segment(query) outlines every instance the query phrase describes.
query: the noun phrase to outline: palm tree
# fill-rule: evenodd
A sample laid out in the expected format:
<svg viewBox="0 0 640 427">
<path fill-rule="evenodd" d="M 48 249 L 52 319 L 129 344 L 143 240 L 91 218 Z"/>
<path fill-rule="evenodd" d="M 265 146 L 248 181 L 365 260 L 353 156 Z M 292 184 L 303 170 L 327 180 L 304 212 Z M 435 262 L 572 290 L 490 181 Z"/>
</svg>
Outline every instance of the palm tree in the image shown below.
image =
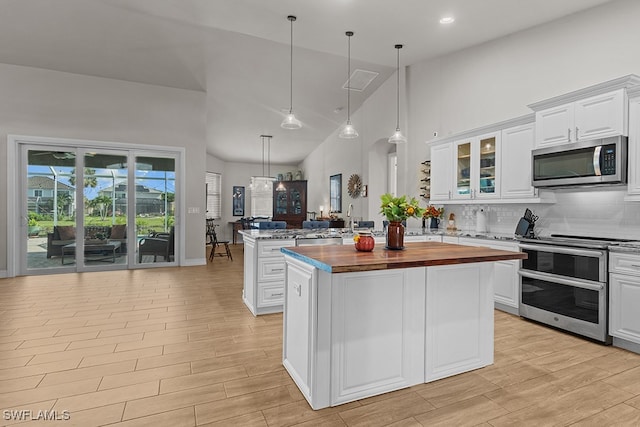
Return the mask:
<svg viewBox="0 0 640 427">
<path fill-rule="evenodd" d="M 97 170 L 90 168 L 84 168 L 84 188 L 95 188 L 98 183 L 97 177 L 95 175 Z M 76 186 L 76 170 L 74 167 L 71 171 L 71 176 L 69 177 L 69 181 L 72 186 Z"/>
</svg>

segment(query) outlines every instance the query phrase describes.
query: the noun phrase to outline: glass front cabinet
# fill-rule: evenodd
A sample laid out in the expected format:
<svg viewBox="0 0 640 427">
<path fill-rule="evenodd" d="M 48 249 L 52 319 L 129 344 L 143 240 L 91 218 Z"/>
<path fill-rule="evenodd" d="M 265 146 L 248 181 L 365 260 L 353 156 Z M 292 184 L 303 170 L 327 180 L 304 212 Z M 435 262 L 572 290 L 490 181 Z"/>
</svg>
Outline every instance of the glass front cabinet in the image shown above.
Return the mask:
<svg viewBox="0 0 640 427">
<path fill-rule="evenodd" d="M 497 132 L 465 139 L 454 143 L 454 187 L 452 197 L 456 199 L 483 199 L 498 198 L 500 194 L 500 186 L 499 173 L 500 161 L 499 157 L 500 133 Z"/>
<path fill-rule="evenodd" d="M 272 219 L 275 221 L 287 221 L 287 228 L 302 228 L 302 222 L 306 219 L 307 213 L 306 192 L 307 194 L 307 180 L 302 181 L 281 181 L 273 184 L 273 215 Z"/>
</svg>

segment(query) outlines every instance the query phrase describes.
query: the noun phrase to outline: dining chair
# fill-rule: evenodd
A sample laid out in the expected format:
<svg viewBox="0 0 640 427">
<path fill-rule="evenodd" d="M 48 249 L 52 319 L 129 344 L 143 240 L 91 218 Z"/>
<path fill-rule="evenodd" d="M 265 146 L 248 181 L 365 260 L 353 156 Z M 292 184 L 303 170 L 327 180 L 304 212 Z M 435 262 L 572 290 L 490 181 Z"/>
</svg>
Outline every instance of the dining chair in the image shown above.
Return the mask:
<svg viewBox="0 0 640 427">
<path fill-rule="evenodd" d="M 209 255 L 209 261 L 213 261 L 213 260 L 216 255 L 222 257 L 226 256 L 229 260 L 233 260 L 231 252 L 229 246 L 229 240 L 218 240 L 215 228 L 219 225 L 214 223 L 212 219 L 207 218 L 206 232 L 207 236 L 208 244 L 212 245 L 211 251 Z M 220 251 L 221 252 L 216 253 L 216 249 L 221 245 L 224 245 L 224 252 Z"/>
<path fill-rule="evenodd" d="M 309 220 L 307 220 L 302 222 L 302 228 L 305 229 L 324 229 L 329 228 L 329 221 Z"/>
</svg>

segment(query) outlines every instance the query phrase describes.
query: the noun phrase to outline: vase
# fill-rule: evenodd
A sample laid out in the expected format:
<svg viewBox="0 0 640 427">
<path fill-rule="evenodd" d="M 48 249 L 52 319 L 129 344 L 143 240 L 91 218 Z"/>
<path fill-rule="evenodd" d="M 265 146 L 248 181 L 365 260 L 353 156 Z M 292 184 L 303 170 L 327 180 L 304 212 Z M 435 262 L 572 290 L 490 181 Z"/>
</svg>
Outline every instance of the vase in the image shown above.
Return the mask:
<svg viewBox="0 0 640 427">
<path fill-rule="evenodd" d="M 404 228 L 403 224 L 399 221 L 390 221 L 387 227 L 386 244 L 387 249 L 395 250 L 399 250 L 404 249 Z"/>
<path fill-rule="evenodd" d="M 375 241 L 373 237 L 370 232 L 361 231 L 358 235 L 355 243 L 355 247 L 357 251 L 369 252 L 373 250 L 375 245 Z"/>
</svg>

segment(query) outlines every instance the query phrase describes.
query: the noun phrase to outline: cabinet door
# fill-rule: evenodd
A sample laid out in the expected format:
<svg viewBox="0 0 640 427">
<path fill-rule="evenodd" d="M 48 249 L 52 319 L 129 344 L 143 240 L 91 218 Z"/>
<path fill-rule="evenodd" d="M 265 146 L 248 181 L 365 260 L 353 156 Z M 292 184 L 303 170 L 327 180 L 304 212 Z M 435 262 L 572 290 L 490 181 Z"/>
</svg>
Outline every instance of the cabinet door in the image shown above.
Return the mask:
<svg viewBox="0 0 640 427">
<path fill-rule="evenodd" d="M 542 147 L 556 145 L 569 142 L 574 139 L 573 133 L 574 123 L 574 103 L 563 105 L 536 112 L 536 125 L 535 129 L 536 139 L 536 147 Z"/>
<path fill-rule="evenodd" d="M 457 199 L 470 199 L 472 192 L 472 176 L 475 174 L 473 170 L 474 166 L 472 159 L 472 152 L 473 144 L 471 140 L 462 140 L 454 143 L 454 185 L 452 198 Z"/>
<path fill-rule="evenodd" d="M 447 200 L 451 199 L 452 179 L 453 174 L 452 169 L 453 160 L 452 155 L 452 143 L 436 145 L 431 147 L 431 200 Z"/>
<path fill-rule="evenodd" d="M 502 198 L 529 198 L 534 196 L 534 188 L 531 184 L 532 178 L 532 159 L 531 151 L 534 145 L 534 124 L 527 124 L 507 129 L 502 131 L 501 154 L 501 173 L 500 177 Z"/>
<path fill-rule="evenodd" d="M 575 139 L 579 140 L 583 140 L 620 135 L 627 135 L 627 130 L 625 127 L 625 107 L 626 97 L 624 89 L 620 89 L 612 92 L 588 98 L 575 102 Z"/>
<path fill-rule="evenodd" d="M 612 273 L 610 276 L 610 296 L 609 331 L 612 336 L 628 340 L 635 343 L 640 344 L 640 310 L 637 309 L 640 305 L 640 278 L 636 277 Z"/>
<path fill-rule="evenodd" d="M 630 103 L 629 112 L 629 130 L 628 153 L 628 194 L 637 196 L 640 195 L 640 118 L 640 99 L 635 99 Z"/>
<path fill-rule="evenodd" d="M 487 199 L 498 198 L 500 195 L 500 165 L 501 143 L 501 135 L 499 132 L 480 136 L 474 142 L 476 150 L 472 150 L 472 154 L 478 153 L 471 159 L 474 163 L 472 170 L 472 198 L 476 199 Z"/>
</svg>

